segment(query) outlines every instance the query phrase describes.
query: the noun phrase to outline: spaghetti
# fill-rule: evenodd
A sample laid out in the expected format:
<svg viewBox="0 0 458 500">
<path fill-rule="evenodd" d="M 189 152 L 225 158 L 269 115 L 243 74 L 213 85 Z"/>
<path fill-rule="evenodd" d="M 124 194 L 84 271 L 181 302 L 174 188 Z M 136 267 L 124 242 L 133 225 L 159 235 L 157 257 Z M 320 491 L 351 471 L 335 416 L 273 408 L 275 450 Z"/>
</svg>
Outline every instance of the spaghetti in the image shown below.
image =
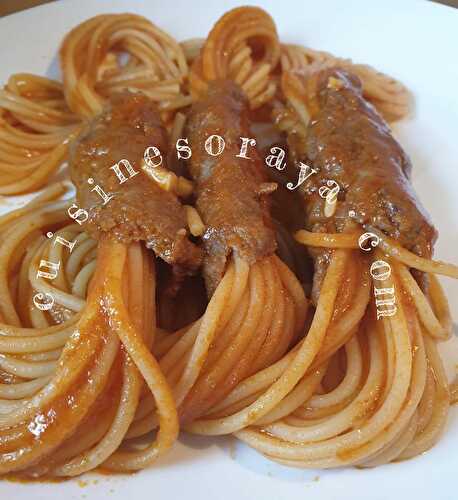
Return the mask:
<svg viewBox="0 0 458 500">
<path fill-rule="evenodd" d="M 402 84 L 370 67 L 308 48 L 281 43 L 273 19 L 260 8 L 240 7 L 221 16 L 206 38 L 178 42 L 146 19 L 134 14 L 105 14 L 90 19 L 68 32 L 59 51 L 63 83 L 24 73 L 12 75 L 0 93 L 0 195 L 40 192 L 26 205 L 0 217 L 0 473 L 34 477 L 71 477 L 99 468 L 121 472 L 144 469 L 171 448 L 181 428 L 203 436 L 232 434 L 276 462 L 295 467 L 327 468 L 346 466 L 370 467 L 415 456 L 432 447 L 443 431 L 450 403 L 456 400 L 456 384 L 449 388 L 436 345 L 450 337 L 452 325 L 448 304 L 436 275 L 458 278 L 458 267 L 432 260 L 435 232 L 410 185 L 410 163 L 382 117 L 391 122 L 408 115 L 410 95 Z M 262 161 L 255 147 L 289 145 L 289 167 Z M 169 154 L 187 136 L 188 158 Z M 343 186 L 333 199 L 326 196 L 330 181 Z M 288 178 L 293 162 L 298 166 L 298 184 Z M 367 247 L 361 246 L 361 233 L 371 236 Z M 72 182 L 57 180 L 66 176 L 68 163 Z"/>
</svg>

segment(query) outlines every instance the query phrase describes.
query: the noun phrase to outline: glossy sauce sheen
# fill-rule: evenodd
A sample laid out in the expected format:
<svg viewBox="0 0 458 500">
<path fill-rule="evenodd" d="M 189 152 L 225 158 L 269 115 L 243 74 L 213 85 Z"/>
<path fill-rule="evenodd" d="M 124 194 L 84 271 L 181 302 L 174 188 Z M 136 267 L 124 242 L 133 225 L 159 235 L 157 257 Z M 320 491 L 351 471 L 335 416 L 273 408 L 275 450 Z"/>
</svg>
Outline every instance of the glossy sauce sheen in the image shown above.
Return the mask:
<svg viewBox="0 0 458 500">
<path fill-rule="evenodd" d="M 193 105 L 187 123 L 186 137 L 188 137 L 193 154 L 189 162 L 190 172 L 197 185 L 197 208 L 207 227 L 203 237 L 205 253 L 204 262 L 204 272 L 208 291 L 212 293 L 223 275 L 228 257 L 232 253 L 251 263 L 274 253 L 276 248 L 276 241 L 266 193 L 275 186 L 267 182 L 263 165 L 255 147 L 248 147 L 246 156 L 250 159 L 237 158 L 241 145 L 241 137 L 250 137 L 248 117 L 248 104 L 237 85 L 229 81 L 217 81 L 210 84 L 208 94 L 205 99 Z M 205 149 L 205 141 L 211 135 L 219 135 L 225 139 L 225 149 L 219 156 L 211 156 Z"/>
<path fill-rule="evenodd" d="M 402 246 L 423 257 L 431 257 L 437 233 L 414 191 L 410 181 L 411 164 L 398 142 L 394 139 L 388 126 L 372 105 L 363 100 L 360 80 L 343 70 L 334 68 L 322 71 L 316 77 L 316 113 L 312 114 L 305 141 L 300 144 L 293 144 L 293 148 L 305 162 L 318 171 L 303 186 L 303 193 L 307 195 L 307 227 L 318 232 L 330 232 L 341 231 L 348 220 L 350 210 L 354 211 L 353 219 L 369 228 L 374 227 L 398 241 Z M 338 207 L 333 217 L 327 219 L 322 215 L 323 200 L 319 198 L 317 191 L 329 179 L 335 180 L 340 186 Z"/>
<path fill-rule="evenodd" d="M 98 239 L 103 235 L 124 243 L 142 240 L 162 259 L 173 266 L 176 272 L 183 273 L 196 270 L 201 264 L 201 250 L 187 239 L 187 227 L 185 211 L 180 202 L 174 194 L 163 190 L 141 170 L 141 162 L 146 148 L 155 145 L 166 159 L 167 143 L 166 133 L 160 122 L 158 111 L 152 102 L 143 95 L 125 93 L 115 97 L 112 101 L 109 109 L 93 120 L 72 150 L 70 159 L 72 180 L 77 188 L 78 205 L 89 212 L 89 218 L 84 227 L 93 238 Z M 122 159 L 127 159 L 138 174 L 130 178 L 124 167 L 122 171 L 128 179 L 122 185 L 111 167 Z M 104 205 L 101 197 L 95 192 L 91 191 L 97 183 L 108 194 L 114 194 L 114 198 Z M 96 183 L 89 186 L 88 181 L 92 177 Z"/>
</svg>

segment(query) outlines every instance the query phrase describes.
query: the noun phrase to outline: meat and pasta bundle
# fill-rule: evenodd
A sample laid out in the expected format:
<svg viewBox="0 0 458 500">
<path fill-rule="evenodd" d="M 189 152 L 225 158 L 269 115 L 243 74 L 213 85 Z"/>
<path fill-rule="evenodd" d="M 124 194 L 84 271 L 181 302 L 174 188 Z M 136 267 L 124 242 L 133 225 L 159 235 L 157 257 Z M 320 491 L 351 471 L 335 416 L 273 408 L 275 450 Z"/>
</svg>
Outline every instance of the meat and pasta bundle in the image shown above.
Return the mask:
<svg viewBox="0 0 458 500">
<path fill-rule="evenodd" d="M 0 195 L 35 194 L 27 204 L 0 217 L 0 473 L 32 477 L 71 477 L 98 468 L 122 473 L 145 468 L 172 447 L 180 431 L 210 435 L 232 434 L 274 461 L 297 467 L 328 468 L 348 465 L 371 466 L 412 457 L 430 448 L 440 438 L 452 397 L 436 344 L 449 338 L 452 326 L 448 305 L 436 274 L 458 278 L 458 267 L 432 260 L 436 232 L 410 183 L 411 164 L 386 123 L 408 115 L 410 95 L 401 83 L 366 66 L 305 47 L 280 43 L 274 21 L 262 8 L 240 7 L 221 16 L 205 40 L 179 42 L 138 14 L 106 14 L 92 18 L 68 32 L 59 51 L 63 83 L 24 73 L 12 75 L 0 93 Z"/>
</svg>

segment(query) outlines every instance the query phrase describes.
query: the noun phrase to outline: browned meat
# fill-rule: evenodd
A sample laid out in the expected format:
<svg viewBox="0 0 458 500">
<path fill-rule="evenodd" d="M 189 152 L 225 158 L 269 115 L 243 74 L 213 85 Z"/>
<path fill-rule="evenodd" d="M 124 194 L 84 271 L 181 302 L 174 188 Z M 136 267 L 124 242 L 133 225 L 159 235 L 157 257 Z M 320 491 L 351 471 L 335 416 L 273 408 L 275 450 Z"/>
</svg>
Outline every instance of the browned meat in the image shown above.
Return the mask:
<svg viewBox="0 0 458 500">
<path fill-rule="evenodd" d="M 197 207 L 207 227 L 203 237 L 205 253 L 204 264 L 204 272 L 209 293 L 213 292 L 224 272 L 228 256 L 232 252 L 251 263 L 274 252 L 276 247 L 275 235 L 269 211 L 267 193 L 276 186 L 266 182 L 264 168 L 255 148 L 248 148 L 247 155 L 250 159 L 236 158 L 240 151 L 241 137 L 250 137 L 248 121 L 248 104 L 237 85 L 229 81 L 217 81 L 211 84 L 206 98 L 193 106 L 187 122 L 187 133 L 193 153 L 190 162 L 190 171 L 197 184 Z M 205 149 L 205 141 L 211 135 L 219 135 L 225 139 L 225 150 L 218 156 L 209 155 Z"/>
<path fill-rule="evenodd" d="M 305 204 L 307 229 L 316 232 L 340 232 L 351 218 L 368 230 L 375 228 L 395 239 L 404 247 L 426 258 L 431 257 L 437 233 L 414 191 L 410 181 L 411 164 L 398 142 L 394 139 L 388 126 L 372 105 L 365 101 L 362 95 L 361 83 L 357 77 L 339 68 L 334 68 L 321 71 L 306 78 L 307 98 L 307 107 L 311 117 L 305 136 L 298 134 L 290 134 L 288 141 L 296 161 L 301 160 L 317 171 L 301 187 Z M 324 202 L 317 191 L 329 180 L 335 180 L 340 186 L 336 211 L 332 217 L 325 217 L 323 212 Z M 328 251 L 313 248 L 310 252 L 314 260 L 315 270 L 312 297 L 316 302 L 329 258 Z M 421 276 L 416 276 L 421 285 L 426 286 Z"/>
<path fill-rule="evenodd" d="M 195 270 L 201 265 L 202 251 L 187 238 L 186 218 L 184 209 L 175 195 L 162 189 L 141 170 L 141 163 L 145 149 L 149 146 L 156 146 L 162 153 L 165 160 L 167 147 L 167 136 L 154 105 L 146 96 L 126 93 L 115 97 L 106 111 L 91 122 L 85 132 L 72 149 L 70 161 L 72 179 L 77 189 L 78 205 L 89 212 L 89 218 L 85 225 L 86 229 L 93 238 L 98 239 L 103 235 L 127 243 L 132 241 L 145 240 L 147 246 L 166 262 L 174 266 L 174 271 L 181 273 Z M 110 168 L 122 159 L 127 159 L 138 174 L 132 177 L 122 168 L 128 180 L 121 184 L 114 171 Z M 95 185 L 101 186 L 106 193 L 114 196 L 105 206 L 102 199 L 93 189 Z M 87 183 L 90 178 L 94 178 L 94 184 Z"/>
<path fill-rule="evenodd" d="M 327 69 L 316 75 L 317 108 L 308 127 L 305 141 L 296 142 L 292 136 L 291 146 L 299 157 L 319 172 L 303 183 L 302 189 L 307 201 L 307 227 L 315 231 L 341 231 L 353 211 L 352 218 L 366 227 L 374 227 L 395 239 L 404 247 L 424 257 L 431 257 L 436 232 L 428 216 L 417 197 L 410 182 L 411 163 L 398 142 L 394 139 L 388 126 L 374 108 L 362 98 L 361 84 L 358 78 L 340 69 Z M 319 198 L 318 189 L 328 180 L 335 180 L 340 186 L 338 209 L 332 218 L 326 218 L 323 214 L 323 199 Z"/>
</svg>

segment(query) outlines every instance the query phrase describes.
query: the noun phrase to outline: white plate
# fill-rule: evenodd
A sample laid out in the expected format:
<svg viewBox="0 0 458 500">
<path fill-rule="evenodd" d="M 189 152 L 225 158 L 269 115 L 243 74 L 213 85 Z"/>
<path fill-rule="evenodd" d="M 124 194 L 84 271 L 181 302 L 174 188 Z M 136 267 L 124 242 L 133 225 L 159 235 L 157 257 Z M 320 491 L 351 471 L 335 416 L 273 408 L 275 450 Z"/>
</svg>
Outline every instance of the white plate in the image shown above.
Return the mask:
<svg viewBox="0 0 458 500">
<path fill-rule="evenodd" d="M 413 91 L 416 101 L 415 116 L 396 126 L 397 136 L 412 159 L 414 167 L 414 185 L 440 232 L 440 238 L 436 248 L 436 258 L 458 263 L 458 92 L 458 10 L 424 1 L 344 1 L 265 0 L 250 2 L 262 6 L 274 16 L 282 40 L 299 43 L 371 64 L 402 81 Z M 153 499 L 272 500 L 306 498 L 317 500 L 373 500 L 414 498 L 418 500 L 454 500 L 458 498 L 456 477 L 458 462 L 458 410 L 452 407 L 445 435 L 438 445 L 424 455 L 403 463 L 386 465 L 373 470 L 301 471 L 275 465 L 231 438 L 200 438 L 183 435 L 172 451 L 153 468 L 131 476 L 86 476 L 82 479 L 56 484 L 17 484 L 0 481 L 0 498 L 28 499 L 127 499 Z M 90 0 L 68 1 L 64 0 L 0 19 L 0 81 L 5 81 L 10 74 L 23 71 L 57 76 L 56 52 L 63 37 L 73 26 L 95 14 L 113 12 L 137 12 L 149 18 L 178 39 L 204 36 L 222 13 L 244 2 L 232 1 L 174 0 L 166 1 Z M 444 279 L 446 291 L 456 318 L 458 314 L 458 283 Z M 454 375 L 458 355 L 457 338 L 445 347 L 450 376 Z M 0 202 L 0 212 L 12 207 Z"/>
</svg>

